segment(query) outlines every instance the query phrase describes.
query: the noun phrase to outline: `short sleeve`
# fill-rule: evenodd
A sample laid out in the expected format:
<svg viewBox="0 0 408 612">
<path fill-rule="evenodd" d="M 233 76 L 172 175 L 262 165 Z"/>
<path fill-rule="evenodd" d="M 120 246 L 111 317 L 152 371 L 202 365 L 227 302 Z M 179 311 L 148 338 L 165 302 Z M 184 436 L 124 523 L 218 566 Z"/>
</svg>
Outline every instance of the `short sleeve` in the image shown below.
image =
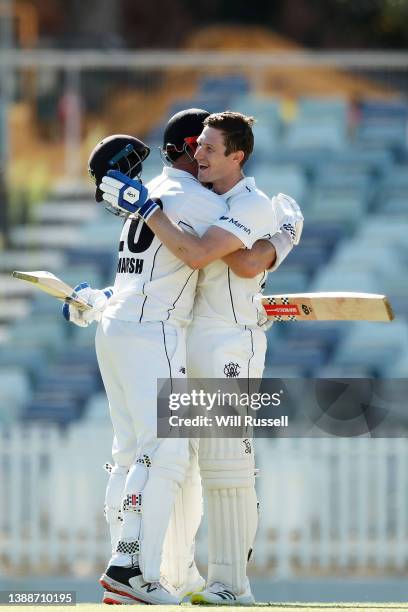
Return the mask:
<svg viewBox="0 0 408 612">
<path fill-rule="evenodd" d="M 217 220 L 227 209 L 226 204 L 222 198 L 216 194 L 203 188 L 203 192 L 198 194 L 185 194 L 189 199 L 182 208 L 180 216 L 180 224 L 184 229 L 201 237 L 207 231 L 210 226 L 214 225 Z"/>
<path fill-rule="evenodd" d="M 242 241 L 245 247 L 250 249 L 257 240 L 275 233 L 278 229 L 274 212 L 271 203 L 265 198 L 254 197 L 256 198 L 243 198 L 232 204 L 230 208 L 225 214 L 221 215 L 214 225 L 223 229 L 233 234 Z"/>
</svg>

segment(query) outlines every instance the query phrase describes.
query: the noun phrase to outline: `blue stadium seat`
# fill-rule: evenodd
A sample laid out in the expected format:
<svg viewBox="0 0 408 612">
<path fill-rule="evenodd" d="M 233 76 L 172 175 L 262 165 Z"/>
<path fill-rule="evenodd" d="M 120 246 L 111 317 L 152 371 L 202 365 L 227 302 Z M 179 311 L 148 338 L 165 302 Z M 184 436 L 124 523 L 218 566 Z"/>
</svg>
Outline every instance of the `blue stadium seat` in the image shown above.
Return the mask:
<svg viewBox="0 0 408 612">
<path fill-rule="evenodd" d="M 251 94 L 250 95 L 240 96 L 236 96 L 231 100 L 232 106 L 231 108 L 246 115 L 253 116 L 256 120 L 256 125 L 258 124 L 264 126 L 269 125 L 274 131 L 279 129 L 281 118 L 281 101 L 277 98 L 270 96 L 263 96 Z"/>
<path fill-rule="evenodd" d="M 66 328 L 61 316 L 61 321 L 57 318 L 50 320 L 37 320 L 33 318 L 27 320 L 15 322 L 10 328 L 10 339 L 14 345 L 29 348 L 38 347 L 46 349 L 49 353 L 53 353 L 64 343 L 66 336 Z"/>
<path fill-rule="evenodd" d="M 309 280 L 307 272 L 296 268 L 288 269 L 287 270 L 285 264 L 275 272 L 269 274 L 266 281 L 263 293 L 266 295 L 275 294 L 297 293 L 306 291 L 309 283 Z"/>
<path fill-rule="evenodd" d="M 250 90 L 250 84 L 249 80 L 246 76 L 239 74 L 226 74 L 228 75 L 216 76 L 206 76 L 201 78 L 199 84 L 199 95 L 205 94 L 203 95 L 227 94 L 233 96 L 248 94 Z"/>
<path fill-rule="evenodd" d="M 341 273 L 336 273 L 336 267 L 329 265 L 318 271 L 310 286 L 310 291 L 320 292 L 329 291 L 343 291 L 366 292 L 377 293 L 378 284 L 375 275 L 366 271 L 357 271 L 350 270 L 346 275 L 343 270 Z"/>
<path fill-rule="evenodd" d="M 287 147 L 291 148 L 314 147 L 326 147 L 332 150 L 341 149 L 346 145 L 347 141 L 346 126 L 340 124 L 335 122 L 327 122 L 307 120 L 308 121 L 298 121 L 288 127 L 287 131 L 283 138 L 283 144 Z"/>
<path fill-rule="evenodd" d="M 393 157 L 390 151 L 383 149 L 360 149 L 355 146 L 333 152 L 331 159 L 327 160 L 326 165 L 323 161 L 323 165 L 340 168 L 342 172 L 353 171 L 369 172 L 375 176 L 382 176 L 390 168 L 393 163 Z"/>
<path fill-rule="evenodd" d="M 35 343 L 31 346 L 23 346 L 15 345 L 13 342 L 3 343 L 0 353 L 0 368 L 11 367 L 18 367 L 24 370 L 31 378 L 35 378 L 48 364 L 48 358 L 46 348 L 42 347 Z"/>
<path fill-rule="evenodd" d="M 45 394 L 36 392 L 30 401 L 25 407 L 21 414 L 20 419 L 24 423 L 32 421 L 36 421 L 56 423 L 62 426 L 65 426 L 81 417 L 83 412 L 83 406 L 77 402 L 76 398 L 71 394 L 64 392 L 59 392 L 55 395 Z"/>
<path fill-rule="evenodd" d="M 270 197 L 280 192 L 288 194 L 300 202 L 304 201 L 307 185 L 306 179 L 302 170 L 295 165 L 275 165 L 268 163 L 267 165 L 257 164 L 254 173 L 257 186 Z"/>
<path fill-rule="evenodd" d="M 383 146 L 396 145 L 405 145 L 406 141 L 406 132 L 408 112 L 408 107 L 405 101 L 399 100 L 365 100 L 360 103 L 359 109 L 360 115 L 360 122 L 358 126 L 356 138 L 357 142 L 363 142 L 367 144 L 379 143 Z"/>
<path fill-rule="evenodd" d="M 271 341 L 268 334 L 268 346 L 266 360 L 266 364 L 272 368 L 276 366 L 282 367 L 291 366 L 302 368 L 309 373 L 327 362 L 328 355 L 324 346 L 318 341 L 302 341 L 287 339 L 284 341 L 278 341 L 275 339 Z M 298 322 L 286 322 L 282 323 L 275 323 L 274 326 L 293 325 L 298 325 Z"/>
<path fill-rule="evenodd" d="M 330 97 L 304 96 L 299 99 L 297 108 L 299 117 L 304 118 L 328 121 L 326 120 L 336 121 L 342 124 L 347 124 L 349 109 L 348 101 L 344 98 L 340 97 Z"/>
<path fill-rule="evenodd" d="M 350 367 L 354 365 L 375 368 L 380 372 L 384 366 L 397 360 L 406 351 L 408 344 L 408 323 L 404 321 L 393 321 L 392 324 L 386 323 L 372 323 L 366 322 L 350 323 L 350 327 L 348 335 L 341 342 L 331 360 L 332 365 L 342 365 Z"/>
<path fill-rule="evenodd" d="M 367 202 L 361 194 L 342 192 L 337 193 L 325 188 L 315 189 L 310 196 L 310 206 L 304 211 L 306 222 L 312 223 L 324 221 L 327 222 L 334 222 L 338 224 L 351 235 L 357 230 L 359 222 L 364 218 L 367 207 Z"/>
<path fill-rule="evenodd" d="M 105 392 L 100 392 L 92 395 L 88 401 L 85 408 L 84 414 L 84 418 L 87 420 L 109 421 L 109 407 L 107 397 Z"/>
</svg>

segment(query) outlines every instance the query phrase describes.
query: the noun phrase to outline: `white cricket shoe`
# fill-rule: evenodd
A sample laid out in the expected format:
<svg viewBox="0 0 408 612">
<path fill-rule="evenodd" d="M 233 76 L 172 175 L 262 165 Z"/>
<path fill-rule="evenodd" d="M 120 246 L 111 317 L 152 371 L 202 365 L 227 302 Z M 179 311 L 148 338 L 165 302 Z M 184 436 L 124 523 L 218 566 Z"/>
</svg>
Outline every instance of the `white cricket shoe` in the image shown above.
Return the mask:
<svg viewBox="0 0 408 612">
<path fill-rule="evenodd" d="M 185 597 L 190 596 L 194 593 L 198 592 L 203 590 L 205 586 L 205 580 L 200 574 L 194 561 L 189 568 L 187 576 L 187 581 L 186 585 L 175 590 L 180 602 L 181 603 Z"/>
<path fill-rule="evenodd" d="M 131 586 L 131 595 L 139 602 L 158 605 L 178 605 L 180 602 L 179 596 L 170 584 L 168 584 L 163 577 L 160 582 L 146 582 L 142 576 L 137 576 L 130 579 L 129 582 Z"/>
<path fill-rule="evenodd" d="M 138 605 L 138 602 L 133 598 L 109 591 L 105 591 L 103 597 L 102 603 L 110 605 Z"/>
<path fill-rule="evenodd" d="M 193 593 L 191 597 L 191 603 L 195 604 L 232 606 L 247 605 L 253 605 L 255 600 L 250 589 L 249 582 L 245 592 L 241 594 L 236 594 L 226 585 L 220 582 L 213 582 L 202 591 Z"/>
</svg>

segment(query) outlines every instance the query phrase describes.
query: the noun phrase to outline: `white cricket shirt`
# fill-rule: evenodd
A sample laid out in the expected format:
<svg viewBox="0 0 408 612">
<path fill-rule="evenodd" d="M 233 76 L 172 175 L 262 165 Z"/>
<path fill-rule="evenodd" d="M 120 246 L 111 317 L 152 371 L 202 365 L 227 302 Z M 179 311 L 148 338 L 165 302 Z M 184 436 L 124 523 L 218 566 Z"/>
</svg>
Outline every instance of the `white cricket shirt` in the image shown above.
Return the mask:
<svg viewBox="0 0 408 612">
<path fill-rule="evenodd" d="M 257 311 L 252 301 L 254 294 L 259 293 L 267 275 L 266 271 L 251 279 L 238 277 L 223 261 L 219 260 L 210 264 L 200 271 L 193 314 L 194 318 L 203 317 L 221 319 L 233 325 L 253 327 L 258 327 Z M 257 188 L 253 177 L 245 177 L 230 190 L 221 196 L 228 206 L 228 210 L 213 224 L 237 236 L 246 248 L 251 248 L 258 239 L 271 237 L 279 229 L 271 202 L 267 196 Z"/>
<path fill-rule="evenodd" d="M 120 237 L 118 262 L 113 294 L 104 313 L 104 317 L 137 322 L 167 321 L 179 325 L 187 325 L 191 319 L 198 275 L 198 271 L 190 268 L 174 255 L 170 251 L 154 234 L 147 224 L 137 217 L 130 217 L 125 221 Z M 228 206 L 221 197 L 202 186 L 197 179 L 187 172 L 165 166 L 162 173 L 146 185 L 150 198 L 159 198 L 163 205 L 163 211 L 171 220 L 185 229 L 200 236 L 226 212 Z"/>
</svg>

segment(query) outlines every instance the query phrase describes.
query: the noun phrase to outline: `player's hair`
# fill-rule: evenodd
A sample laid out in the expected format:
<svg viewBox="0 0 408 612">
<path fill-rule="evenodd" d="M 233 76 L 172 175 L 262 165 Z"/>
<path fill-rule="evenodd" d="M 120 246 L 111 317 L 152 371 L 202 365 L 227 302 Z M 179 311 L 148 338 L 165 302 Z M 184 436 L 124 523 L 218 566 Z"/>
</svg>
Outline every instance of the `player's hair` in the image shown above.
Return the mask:
<svg viewBox="0 0 408 612">
<path fill-rule="evenodd" d="M 246 116 L 238 112 L 228 111 L 218 113 L 213 113 L 204 120 L 204 125 L 222 131 L 224 138 L 224 143 L 226 148 L 225 153 L 226 156 L 233 152 L 241 150 L 244 152 L 244 157 L 241 163 L 241 167 L 245 163 L 253 151 L 254 145 L 254 137 L 252 129 L 255 122 L 254 118 L 250 116 Z"/>
</svg>

